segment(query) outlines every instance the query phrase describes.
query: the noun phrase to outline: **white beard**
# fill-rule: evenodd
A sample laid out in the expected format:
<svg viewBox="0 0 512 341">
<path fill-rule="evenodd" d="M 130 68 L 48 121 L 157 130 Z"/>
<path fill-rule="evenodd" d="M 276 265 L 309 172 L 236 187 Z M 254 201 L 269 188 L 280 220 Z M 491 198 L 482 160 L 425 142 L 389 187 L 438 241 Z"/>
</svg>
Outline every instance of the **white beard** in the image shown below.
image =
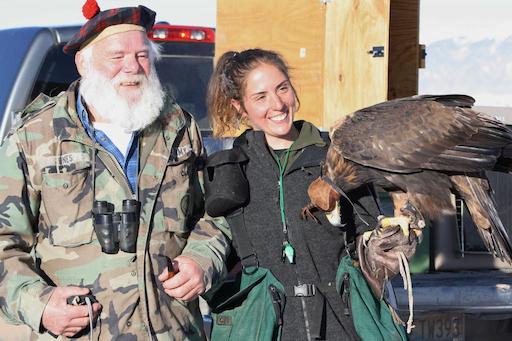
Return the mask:
<svg viewBox="0 0 512 341">
<path fill-rule="evenodd" d="M 106 121 L 121 127 L 127 132 L 132 132 L 142 130 L 153 122 L 159 115 L 164 103 L 164 92 L 157 76 L 154 66 L 152 66 L 148 78 L 144 75 L 119 75 L 110 81 L 96 70 L 91 69 L 87 77 L 82 78 L 80 85 L 80 92 L 87 104 L 94 108 L 96 114 Z M 117 92 L 115 85 L 120 84 L 122 82 L 139 82 L 139 96 L 138 100 L 131 102 Z"/>
</svg>

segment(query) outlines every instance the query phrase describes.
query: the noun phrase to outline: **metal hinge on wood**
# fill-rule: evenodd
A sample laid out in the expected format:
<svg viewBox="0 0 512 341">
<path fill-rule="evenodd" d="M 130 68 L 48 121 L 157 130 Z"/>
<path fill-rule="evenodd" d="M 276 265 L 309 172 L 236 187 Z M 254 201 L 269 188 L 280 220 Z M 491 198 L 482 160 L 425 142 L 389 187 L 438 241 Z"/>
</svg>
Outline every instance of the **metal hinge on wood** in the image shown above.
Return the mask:
<svg viewBox="0 0 512 341">
<path fill-rule="evenodd" d="M 423 44 L 419 44 L 419 60 L 418 64 L 419 68 L 425 68 L 425 62 L 427 53 L 426 50 L 426 46 Z"/>
<path fill-rule="evenodd" d="M 384 57 L 384 46 L 373 46 L 371 50 L 367 51 L 368 54 L 372 54 L 372 57 Z"/>
</svg>

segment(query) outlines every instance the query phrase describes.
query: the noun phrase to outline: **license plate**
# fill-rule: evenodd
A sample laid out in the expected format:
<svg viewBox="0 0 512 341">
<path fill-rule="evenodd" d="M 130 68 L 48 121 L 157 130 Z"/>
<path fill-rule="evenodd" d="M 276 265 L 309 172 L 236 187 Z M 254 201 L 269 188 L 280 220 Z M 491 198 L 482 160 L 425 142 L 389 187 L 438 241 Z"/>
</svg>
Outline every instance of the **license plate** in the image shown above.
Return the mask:
<svg viewBox="0 0 512 341">
<path fill-rule="evenodd" d="M 448 313 L 444 314 L 433 314 L 423 315 L 417 318 L 414 318 L 414 322 L 415 328 L 413 328 L 412 332 L 409 336 L 409 341 L 417 341 L 421 340 L 426 341 L 438 341 L 443 340 L 460 341 L 464 340 L 464 316 L 460 313 Z"/>
</svg>

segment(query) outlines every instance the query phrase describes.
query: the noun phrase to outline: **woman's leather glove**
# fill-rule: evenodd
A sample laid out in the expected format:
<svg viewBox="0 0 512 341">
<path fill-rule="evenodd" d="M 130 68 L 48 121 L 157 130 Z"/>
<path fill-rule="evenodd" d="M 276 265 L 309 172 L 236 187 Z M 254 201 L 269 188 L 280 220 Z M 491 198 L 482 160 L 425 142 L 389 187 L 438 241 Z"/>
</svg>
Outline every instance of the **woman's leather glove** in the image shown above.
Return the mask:
<svg viewBox="0 0 512 341">
<path fill-rule="evenodd" d="M 412 229 L 406 236 L 399 226 L 392 226 L 384 228 L 379 226 L 374 230 L 366 233 L 356 238 L 357 255 L 358 255 L 361 270 L 374 294 L 378 299 L 382 299 L 384 290 L 385 283 L 390 279 L 400 272 L 400 253 L 404 254 L 408 261 L 414 255 L 418 241 L 416 234 Z"/>
</svg>

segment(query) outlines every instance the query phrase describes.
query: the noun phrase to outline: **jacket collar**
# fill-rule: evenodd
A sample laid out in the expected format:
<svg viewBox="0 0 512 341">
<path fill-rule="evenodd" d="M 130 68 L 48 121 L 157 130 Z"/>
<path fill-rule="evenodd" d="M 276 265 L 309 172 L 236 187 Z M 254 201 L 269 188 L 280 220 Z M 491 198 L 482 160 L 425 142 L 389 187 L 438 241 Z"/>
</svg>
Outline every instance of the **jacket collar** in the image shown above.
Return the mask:
<svg viewBox="0 0 512 341">
<path fill-rule="evenodd" d="M 319 130 L 312 124 L 306 121 L 297 121 L 293 123 L 299 132 L 299 136 L 292 146 L 292 150 L 299 150 L 311 145 L 315 145 L 321 147 L 325 146 L 327 144 L 321 136 Z"/>
<path fill-rule="evenodd" d="M 328 139 L 323 139 L 318 129 L 313 125 L 306 121 L 296 121 L 294 123 L 300 133 L 298 138 L 291 150 L 298 150 L 303 149 L 303 151 L 286 172 L 287 174 L 303 167 L 319 166 L 324 161 L 328 144 Z M 270 152 L 263 132 L 248 129 L 234 140 L 234 146 L 246 146 L 251 148 L 256 154 L 259 160 L 277 171 L 277 165 Z"/>
<path fill-rule="evenodd" d="M 320 131 L 312 124 L 306 121 L 300 120 L 294 122 L 294 125 L 299 132 L 299 136 L 292 146 L 292 150 L 298 150 L 310 145 L 315 145 L 322 147 L 327 144 L 320 134 Z M 257 131 L 252 129 L 248 129 L 243 133 L 235 140 L 235 144 L 241 145 L 245 143 L 254 144 L 254 143 L 260 146 L 267 145 L 265 137 L 263 131 Z"/>
</svg>

